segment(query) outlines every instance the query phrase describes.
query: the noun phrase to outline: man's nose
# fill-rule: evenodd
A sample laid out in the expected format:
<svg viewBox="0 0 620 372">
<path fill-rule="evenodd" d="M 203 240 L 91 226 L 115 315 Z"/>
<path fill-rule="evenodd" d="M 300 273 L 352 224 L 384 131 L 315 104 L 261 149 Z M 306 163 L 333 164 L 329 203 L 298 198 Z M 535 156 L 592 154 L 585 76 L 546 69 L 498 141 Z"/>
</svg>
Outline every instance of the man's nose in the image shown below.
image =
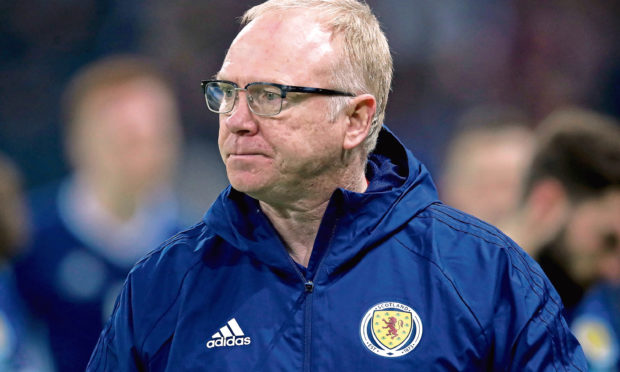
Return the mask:
<svg viewBox="0 0 620 372">
<path fill-rule="evenodd" d="M 255 134 L 258 128 L 256 119 L 257 119 L 256 115 L 250 110 L 247 99 L 248 99 L 247 91 L 243 90 L 238 91 L 237 101 L 232 111 L 228 114 L 224 114 L 224 123 L 229 130 L 233 133 L 241 135 Z"/>
</svg>

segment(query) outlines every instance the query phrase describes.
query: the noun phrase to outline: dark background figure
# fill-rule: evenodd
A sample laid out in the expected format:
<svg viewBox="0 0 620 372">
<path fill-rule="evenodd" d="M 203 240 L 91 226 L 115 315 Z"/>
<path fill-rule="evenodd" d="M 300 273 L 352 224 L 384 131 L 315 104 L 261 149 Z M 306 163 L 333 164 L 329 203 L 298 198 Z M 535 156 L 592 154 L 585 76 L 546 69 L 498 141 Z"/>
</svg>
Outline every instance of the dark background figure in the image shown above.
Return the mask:
<svg viewBox="0 0 620 372">
<path fill-rule="evenodd" d="M 522 207 L 512 222 L 512 237 L 525 246 L 538 261 L 558 291 L 566 307 L 568 318 L 574 332 L 582 345 L 592 371 L 616 371 L 620 369 L 620 125 L 611 117 L 583 109 L 571 108 L 556 111 L 543 121 L 538 129 L 538 141 L 532 164 L 526 176 Z"/>
<path fill-rule="evenodd" d="M 606 278 L 616 281 L 620 273 L 616 260 L 618 240 L 620 233 L 620 126 L 613 118 L 583 109 L 568 108 L 554 112 L 541 123 L 537 133 L 537 143 L 530 168 L 526 173 L 521 206 L 507 228 L 508 234 L 526 249 L 541 265 L 558 291 L 569 314 L 582 299 L 586 291 L 595 283 Z"/>
<path fill-rule="evenodd" d="M 170 183 L 178 153 L 181 137 L 176 98 L 158 69 L 148 61 L 129 56 L 115 56 L 98 61 L 82 70 L 75 76 L 64 95 L 65 141 L 66 154 L 72 165 L 72 173 L 60 182 L 55 182 L 32 191 L 29 196 L 32 221 L 31 243 L 15 264 L 18 286 L 22 295 L 36 317 L 44 322 L 49 334 L 49 342 L 58 371 L 83 371 L 105 320 L 111 312 L 118 292 L 129 270 L 138 259 L 180 229 L 177 205 Z"/>
<path fill-rule="evenodd" d="M 439 195 L 445 203 L 473 215 L 502 229 L 504 225 L 518 207 L 520 201 L 523 177 L 530 163 L 534 144 L 534 135 L 525 114 L 513 107 L 493 106 L 481 106 L 464 113 L 457 123 L 457 127 L 447 146 L 438 183 Z"/>
<path fill-rule="evenodd" d="M 614 372 L 620 370 L 620 282 L 616 281 L 602 281 L 587 293 L 574 312 L 571 327 L 583 348 L 592 372 Z M 617 252 L 612 259 L 616 261 L 615 266 L 620 261 Z"/>
<path fill-rule="evenodd" d="M 31 370 L 36 365 L 33 360 L 29 359 L 28 332 L 26 310 L 17 291 L 12 266 L 12 260 L 24 246 L 28 238 L 28 220 L 19 172 L 12 162 L 4 155 L 0 153 L 0 370 L 8 372 L 19 372 Z"/>
</svg>

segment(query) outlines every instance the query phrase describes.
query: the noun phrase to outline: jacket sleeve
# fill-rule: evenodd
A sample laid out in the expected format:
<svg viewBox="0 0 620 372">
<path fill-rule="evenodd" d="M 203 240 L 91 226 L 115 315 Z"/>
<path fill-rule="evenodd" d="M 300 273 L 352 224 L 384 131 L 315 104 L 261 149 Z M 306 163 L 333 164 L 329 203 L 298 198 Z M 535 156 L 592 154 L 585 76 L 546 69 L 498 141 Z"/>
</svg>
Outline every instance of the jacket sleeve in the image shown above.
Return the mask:
<svg viewBox="0 0 620 372">
<path fill-rule="evenodd" d="M 563 315 L 563 306 L 559 296 L 544 273 L 536 263 L 522 251 L 515 246 L 508 248 L 508 260 L 507 277 L 503 282 L 507 284 L 498 299 L 493 324 L 495 336 L 507 335 L 503 340 L 496 340 L 496 345 L 502 342 L 503 355 L 495 355 L 495 367 L 511 371 L 588 371 L 587 363 L 581 347 L 569 328 Z"/>
<path fill-rule="evenodd" d="M 165 242 L 160 249 L 152 251 L 132 268 L 117 300 L 112 314 L 101 334 L 88 366 L 87 372 L 103 371 L 128 372 L 165 369 L 165 365 L 177 322 L 178 304 L 177 300 L 185 278 L 193 266 L 187 257 L 193 252 L 185 243 L 177 244 L 180 239 L 176 238 Z M 182 256 L 170 261 L 170 256 Z"/>
<path fill-rule="evenodd" d="M 570 331 L 564 318 L 560 312 L 548 312 L 545 306 L 538 314 L 534 315 L 521 331 L 514 343 L 511 355 L 512 359 L 509 371 L 580 371 L 584 372 L 588 371 L 586 360 L 580 345 Z"/>
<path fill-rule="evenodd" d="M 94 350 L 89 363 L 86 369 L 87 372 L 109 372 L 113 371 L 124 372 L 132 372 L 145 370 L 141 364 L 135 343 L 134 330 L 131 307 L 131 277 L 128 278 L 116 302 L 114 310 L 102 332 Z"/>
<path fill-rule="evenodd" d="M 576 339 L 571 333 L 563 316 L 563 306 L 559 296 L 538 264 L 513 241 L 497 229 L 463 213 L 440 206 L 432 208 L 435 220 L 440 222 L 434 228 L 436 240 L 453 249 L 441 249 L 436 259 L 468 310 L 470 318 L 479 328 L 482 342 L 478 346 L 479 354 L 488 371 L 563 371 L 588 371 L 584 354 Z"/>
</svg>

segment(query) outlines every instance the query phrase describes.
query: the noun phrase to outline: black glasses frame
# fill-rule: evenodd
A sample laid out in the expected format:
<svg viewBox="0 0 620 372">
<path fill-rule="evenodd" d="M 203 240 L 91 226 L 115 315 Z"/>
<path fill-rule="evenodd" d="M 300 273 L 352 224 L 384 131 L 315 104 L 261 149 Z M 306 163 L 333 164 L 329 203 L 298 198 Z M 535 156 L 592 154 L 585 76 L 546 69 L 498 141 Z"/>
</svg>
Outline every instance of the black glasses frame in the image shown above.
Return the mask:
<svg viewBox="0 0 620 372">
<path fill-rule="evenodd" d="M 233 110 L 237 100 L 238 95 L 238 91 L 242 90 L 247 92 L 248 87 L 255 85 L 266 85 L 275 87 L 280 89 L 282 99 L 286 98 L 287 92 L 300 93 L 315 94 L 333 96 L 345 96 L 354 97 L 356 94 L 336 90 L 320 88 L 287 85 L 265 82 L 256 82 L 248 83 L 244 88 L 240 88 L 239 85 L 234 82 L 225 80 L 204 80 L 200 83 L 206 98 L 206 90 L 208 83 L 224 83 L 232 85 L 234 88 L 236 93 L 233 105 L 230 111 L 224 112 L 219 112 L 223 114 L 230 112 Z M 282 111 L 280 106 L 280 110 L 276 113 L 271 115 L 265 115 L 254 113 L 261 116 L 273 116 L 278 114 Z M 209 107 L 211 111 L 218 113 L 214 111 Z"/>
</svg>

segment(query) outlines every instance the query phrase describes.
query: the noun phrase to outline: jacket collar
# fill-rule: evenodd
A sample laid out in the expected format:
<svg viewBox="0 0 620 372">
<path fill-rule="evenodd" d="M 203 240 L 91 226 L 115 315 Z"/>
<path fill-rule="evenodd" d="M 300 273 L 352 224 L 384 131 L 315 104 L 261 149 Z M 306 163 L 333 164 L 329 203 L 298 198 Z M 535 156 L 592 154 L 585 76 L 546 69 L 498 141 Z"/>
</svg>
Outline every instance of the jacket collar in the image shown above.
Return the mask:
<svg viewBox="0 0 620 372">
<path fill-rule="evenodd" d="M 383 239 L 408 222 L 418 213 L 429 205 L 438 201 L 436 189 L 427 170 L 397 138 L 390 130 L 384 127 L 380 133 L 376 149 L 369 157 L 366 175 L 370 185 L 365 193 L 357 193 L 340 188 L 334 191 L 321 224 L 308 269 L 312 271 L 324 259 L 324 266 L 328 271 L 333 271 L 367 249 L 371 249 L 374 243 Z M 244 251 L 270 266 L 291 267 L 291 261 L 278 234 L 261 210 L 256 200 L 229 187 L 220 194 L 203 219 L 212 231 L 238 249 Z"/>
</svg>

